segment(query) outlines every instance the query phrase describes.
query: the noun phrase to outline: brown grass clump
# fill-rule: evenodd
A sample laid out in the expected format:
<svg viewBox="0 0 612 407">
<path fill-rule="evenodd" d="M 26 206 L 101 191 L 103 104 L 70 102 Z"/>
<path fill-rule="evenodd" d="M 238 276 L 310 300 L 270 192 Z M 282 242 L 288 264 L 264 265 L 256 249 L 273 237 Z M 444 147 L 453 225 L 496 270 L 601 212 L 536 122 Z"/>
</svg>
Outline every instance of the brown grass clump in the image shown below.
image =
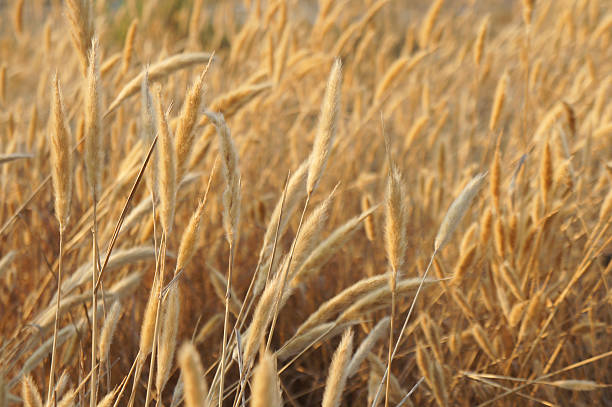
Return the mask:
<svg viewBox="0 0 612 407">
<path fill-rule="evenodd" d="M 280 405 L 432 406 L 607 405 L 612 398 L 610 288 L 612 284 L 612 106 L 612 8 L 604 1 L 474 1 L 308 0 L 22 1 L 0 1 L 0 385 L 0 406 L 215 406 Z"/>
</svg>

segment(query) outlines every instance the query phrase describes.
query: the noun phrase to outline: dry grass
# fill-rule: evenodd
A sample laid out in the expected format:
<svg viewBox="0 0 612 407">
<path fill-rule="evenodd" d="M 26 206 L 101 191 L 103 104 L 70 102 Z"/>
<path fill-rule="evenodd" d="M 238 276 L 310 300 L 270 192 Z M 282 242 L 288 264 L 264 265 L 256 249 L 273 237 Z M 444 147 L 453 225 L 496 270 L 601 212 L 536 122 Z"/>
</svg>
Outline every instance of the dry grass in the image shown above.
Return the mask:
<svg viewBox="0 0 612 407">
<path fill-rule="evenodd" d="M 612 306 L 612 142 L 612 8 L 607 2 L 592 0 L 489 1 L 305 0 L 34 1 L 8 0 L 0 5 L 0 406 L 119 406 L 368 405 L 477 406 L 546 405 L 594 406 L 611 404 Z"/>
</svg>

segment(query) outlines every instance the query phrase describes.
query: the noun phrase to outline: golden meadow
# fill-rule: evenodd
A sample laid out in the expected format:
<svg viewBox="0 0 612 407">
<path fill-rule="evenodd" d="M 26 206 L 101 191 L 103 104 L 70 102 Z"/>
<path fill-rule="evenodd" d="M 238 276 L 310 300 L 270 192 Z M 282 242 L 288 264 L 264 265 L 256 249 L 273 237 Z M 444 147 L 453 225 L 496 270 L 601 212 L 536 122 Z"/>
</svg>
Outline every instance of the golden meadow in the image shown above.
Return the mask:
<svg viewBox="0 0 612 407">
<path fill-rule="evenodd" d="M 598 0 L 484 1 L 313 0 L 171 1 L 9 0 L 0 5 L 0 406 L 325 406 L 594 406 L 612 404 L 610 251 L 612 211 L 612 6 Z"/>
</svg>

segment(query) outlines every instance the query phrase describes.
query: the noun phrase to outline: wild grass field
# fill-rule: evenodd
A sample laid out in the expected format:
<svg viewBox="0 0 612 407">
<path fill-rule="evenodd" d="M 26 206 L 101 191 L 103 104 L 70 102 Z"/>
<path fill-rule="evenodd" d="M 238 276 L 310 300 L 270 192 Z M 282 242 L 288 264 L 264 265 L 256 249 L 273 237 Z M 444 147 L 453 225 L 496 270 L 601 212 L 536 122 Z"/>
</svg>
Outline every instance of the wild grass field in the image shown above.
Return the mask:
<svg viewBox="0 0 612 407">
<path fill-rule="evenodd" d="M 612 4 L 602 0 L 224 0 L 65 0 L 8 0 L 0 2 L 0 407 L 13 406 L 361 406 L 612 406 L 612 230 Z"/>
</svg>

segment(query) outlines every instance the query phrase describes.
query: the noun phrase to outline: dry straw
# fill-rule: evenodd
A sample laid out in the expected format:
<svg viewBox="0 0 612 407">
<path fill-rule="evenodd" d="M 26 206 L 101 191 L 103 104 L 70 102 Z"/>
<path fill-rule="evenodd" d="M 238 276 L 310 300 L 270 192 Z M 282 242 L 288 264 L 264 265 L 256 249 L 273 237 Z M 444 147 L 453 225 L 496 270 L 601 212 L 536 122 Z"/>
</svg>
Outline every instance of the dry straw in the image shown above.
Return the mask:
<svg viewBox="0 0 612 407">
<path fill-rule="evenodd" d="M 337 118 L 340 107 L 340 98 L 342 79 L 342 67 L 340 59 L 336 59 L 331 70 L 327 84 L 323 101 L 314 143 L 310 158 L 306 188 L 308 196 L 312 194 L 318 183 L 327 163 L 336 133 L 337 123 Z"/>
</svg>

